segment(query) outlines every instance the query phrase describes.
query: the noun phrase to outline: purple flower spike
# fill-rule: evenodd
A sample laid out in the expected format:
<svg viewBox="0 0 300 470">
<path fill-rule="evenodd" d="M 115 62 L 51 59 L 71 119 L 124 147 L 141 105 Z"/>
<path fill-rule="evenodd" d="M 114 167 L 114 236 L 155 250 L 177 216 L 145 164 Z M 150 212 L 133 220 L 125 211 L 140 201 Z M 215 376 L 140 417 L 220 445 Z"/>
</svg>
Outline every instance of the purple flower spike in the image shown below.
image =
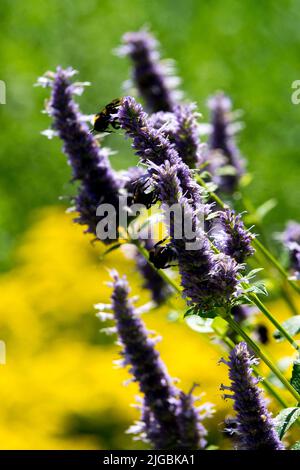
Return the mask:
<svg viewBox="0 0 300 470">
<path fill-rule="evenodd" d="M 225 254 L 230 256 L 235 259 L 239 263 L 243 263 L 249 256 L 253 255 L 255 250 L 251 245 L 254 235 L 248 230 L 245 227 L 240 214 L 235 214 L 234 211 L 228 209 L 220 212 L 219 219 L 221 232 L 220 232 L 222 240 L 220 248 Z"/>
<path fill-rule="evenodd" d="M 193 397 L 191 392 L 187 394 L 181 392 L 179 399 L 179 410 L 178 418 L 179 424 L 181 431 L 181 435 L 183 436 L 182 445 L 183 448 L 192 448 L 196 449 L 199 448 L 201 449 L 205 447 L 206 443 L 206 438 L 207 432 L 200 419 L 199 418 L 199 410 L 194 406 L 195 398 Z M 209 408 L 206 415 L 211 416 L 211 410 Z"/>
<path fill-rule="evenodd" d="M 169 205 L 177 204 L 182 216 L 176 224 L 176 219 L 168 225 L 169 234 L 171 238 L 171 244 L 176 253 L 183 291 L 183 295 L 190 305 L 194 305 L 204 312 L 208 312 L 217 307 L 228 307 L 231 299 L 235 294 L 239 283 L 237 277 L 240 267 L 234 259 L 224 254 L 215 254 L 211 247 L 210 242 L 201 225 L 201 218 L 205 217 L 206 205 L 198 206 L 196 213 L 193 207 L 183 195 L 179 180 L 176 166 L 171 166 L 169 162 L 153 168 L 153 179 L 155 180 L 161 201 Z M 188 227 L 192 228 L 191 233 L 179 229 Z M 184 220 L 184 227 L 181 227 L 181 220 Z"/>
<path fill-rule="evenodd" d="M 274 428 L 271 416 L 261 395 L 261 391 L 257 385 L 259 380 L 252 375 L 252 366 L 257 363 L 257 359 L 250 356 L 246 343 L 241 342 L 232 350 L 229 357 L 229 361 L 220 360 L 229 367 L 229 377 L 231 381 L 231 386 L 229 387 L 222 385 L 220 389 L 232 392 L 232 394 L 225 394 L 223 398 L 232 398 L 234 401 L 234 408 L 237 414 L 237 429 L 236 427 L 238 449 L 243 450 L 284 450 L 284 447 L 279 438 Z"/>
<path fill-rule="evenodd" d="M 223 166 L 230 167 L 230 172 L 216 176 L 216 181 L 221 191 L 229 193 L 234 192 L 237 187 L 239 181 L 244 172 L 244 162 L 234 141 L 234 125 L 231 116 L 231 110 L 232 106 L 230 98 L 222 93 L 218 93 L 208 101 L 208 105 L 211 111 L 211 132 L 209 140 L 209 147 L 213 154 L 214 151 L 220 152 L 224 160 L 221 165 L 218 161 L 216 170 L 222 173 L 221 171 Z M 214 159 L 212 155 L 212 167 L 214 167 Z"/>
<path fill-rule="evenodd" d="M 122 99 L 122 103 L 118 112 L 118 119 L 121 127 L 129 137 L 133 140 L 132 147 L 136 150 L 136 154 L 140 157 L 142 162 L 147 163 L 151 162 L 156 165 L 160 165 L 167 161 L 173 166 L 176 165 L 178 178 L 185 196 L 195 204 L 200 203 L 202 199 L 202 194 L 199 185 L 195 182 L 187 165 L 183 162 L 175 148 L 165 136 L 162 130 L 154 128 L 149 121 L 148 116 L 143 110 L 142 106 L 129 96 Z"/>
<path fill-rule="evenodd" d="M 300 224 L 291 220 L 287 225 L 286 229 L 283 233 L 281 237 L 282 240 L 288 250 L 289 253 L 290 267 L 294 273 L 296 278 L 300 280 Z"/>
<path fill-rule="evenodd" d="M 184 394 L 174 386 L 165 366 L 154 346 L 156 340 L 149 338 L 143 323 L 133 306 L 133 302 L 128 298 L 129 292 L 128 284 L 125 278 L 121 278 L 114 270 L 112 274 L 113 283 L 112 303 L 111 307 L 116 325 L 116 329 L 122 348 L 123 364 L 129 366 L 130 373 L 138 384 L 143 397 L 143 402 L 141 408 L 141 421 L 131 428 L 130 432 L 139 433 L 157 449 L 198 449 L 205 445 L 204 436 L 207 431 L 199 424 L 203 416 L 194 407 L 192 397 L 184 398 Z M 103 318 L 108 318 L 106 313 Z"/>
<path fill-rule="evenodd" d="M 160 55 L 158 49 L 158 41 L 146 31 L 126 33 L 123 37 L 123 45 L 119 49 L 120 55 L 125 55 L 130 57 L 133 65 L 133 82 L 136 86 L 140 96 L 145 100 L 146 106 L 149 112 L 166 111 L 172 111 L 177 101 L 181 97 L 181 93 L 175 88 L 179 83 L 179 78 L 172 76 L 173 70 L 171 61 L 163 63 L 160 59 Z"/>
<path fill-rule="evenodd" d="M 71 69 L 63 69 L 58 67 L 55 73 L 51 75 L 47 83 L 52 89 L 51 98 L 46 109 L 53 120 L 53 129 L 63 142 L 63 150 L 72 169 L 73 179 L 80 182 L 78 194 L 75 198 L 75 207 L 79 215 L 76 221 L 88 227 L 87 231 L 95 234 L 99 217 L 95 217 L 97 207 L 101 202 L 111 204 L 117 209 L 119 198 L 120 181 L 115 175 L 109 163 L 106 150 L 100 148 L 83 119 L 78 107 L 73 98 L 77 91 L 77 86 L 70 81 L 75 72 Z"/>
<path fill-rule="evenodd" d="M 203 163 L 205 159 L 204 157 L 203 146 L 200 141 L 198 125 L 197 120 L 200 114 L 195 111 L 196 107 L 194 104 L 176 106 L 174 110 L 175 122 L 174 129 L 167 134 L 171 142 L 174 142 L 177 151 L 182 160 L 191 168 L 197 168 Z"/>
</svg>

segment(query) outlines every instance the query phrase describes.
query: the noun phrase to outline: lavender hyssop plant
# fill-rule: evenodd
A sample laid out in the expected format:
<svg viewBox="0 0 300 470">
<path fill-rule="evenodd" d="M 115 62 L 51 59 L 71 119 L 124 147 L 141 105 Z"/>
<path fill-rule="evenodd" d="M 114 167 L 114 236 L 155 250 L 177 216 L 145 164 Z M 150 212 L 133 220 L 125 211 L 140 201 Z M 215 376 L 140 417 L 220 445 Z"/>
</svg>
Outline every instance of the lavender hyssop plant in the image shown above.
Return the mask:
<svg viewBox="0 0 300 470">
<path fill-rule="evenodd" d="M 237 344 L 230 354 L 228 362 L 222 358 L 221 362 L 225 363 L 229 368 L 229 377 L 231 381 L 231 386 L 222 385 L 221 389 L 227 391 L 223 398 L 230 398 L 234 400 L 234 409 L 237 414 L 237 425 L 235 430 L 238 449 L 243 450 L 284 450 L 284 447 L 280 440 L 272 422 L 272 419 L 265 402 L 258 387 L 259 380 L 252 375 L 252 366 L 257 364 L 257 359 L 251 356 L 245 342 Z"/>
<path fill-rule="evenodd" d="M 185 301 L 186 309 L 176 308 L 176 317 L 197 316 L 201 329 L 219 339 L 212 344 L 231 350 L 228 360 L 221 359 L 229 368 L 230 387 L 222 385 L 226 398 L 233 398 L 236 416 L 231 422 L 236 450 L 281 450 L 285 448 L 278 434 L 281 417 L 276 416 L 277 428 L 259 388 L 258 365 L 260 358 L 293 399 L 293 404 L 286 400 L 268 376 L 260 383 L 283 409 L 285 428 L 298 421 L 287 417 L 299 412 L 300 395 L 299 360 L 294 360 L 291 382 L 268 356 L 261 345 L 269 341 L 269 331 L 264 324 L 254 320 L 253 310 L 259 310 L 277 330 L 276 334 L 299 353 L 299 346 L 294 339 L 294 331 L 299 332 L 297 310 L 289 288 L 299 294 L 300 252 L 300 224 L 291 221 L 280 238 L 289 255 L 289 274 L 244 223 L 244 212 L 238 213 L 244 205 L 240 184 L 247 168 L 236 143 L 235 135 L 240 126 L 235 121 L 230 98 L 223 93 L 217 93 L 208 101 L 211 117 L 207 126 L 207 141 L 203 143 L 203 133 L 196 104 L 183 101 L 183 94 L 176 89 L 179 83 L 169 63 L 161 60 L 158 41 L 147 31 L 125 33 L 119 52 L 130 59 L 132 66 L 132 83 L 145 107 L 129 94 L 115 101 L 111 115 L 104 114 L 112 139 L 118 134 L 130 139 L 132 148 L 139 161 L 136 166 L 118 172 L 113 169 L 109 160 L 110 151 L 103 145 L 104 135 L 96 135 L 73 98 L 81 92 L 84 84 L 73 82 L 74 69 L 58 67 L 54 73 L 49 72 L 38 81 L 40 85 L 50 87 L 51 93 L 46 109 L 52 120 L 52 128 L 44 133 L 49 137 L 56 135 L 60 138 L 71 169 L 77 192 L 73 199 L 76 222 L 82 224 L 94 237 L 98 235 L 97 226 L 102 217 L 97 215 L 99 205 L 108 204 L 115 209 L 117 231 L 114 237 L 101 239 L 107 246 L 104 255 L 126 243 L 134 247 L 134 258 L 143 288 L 148 290 L 152 300 L 147 306 L 155 314 L 159 306 L 174 307 L 174 292 Z M 139 400 L 140 418 L 128 431 L 155 449 L 204 450 L 210 442 L 203 420 L 211 415 L 211 405 L 197 406 L 193 386 L 188 393 L 183 392 L 171 378 L 155 346 L 157 339 L 146 328 L 140 316 L 146 307 L 136 307 L 127 279 L 113 270 L 111 304 L 98 304 L 100 320 L 115 322 L 105 330 L 117 333 L 122 359 L 120 363 L 127 367 L 140 392 Z M 281 325 L 259 297 L 267 292 L 261 281 L 253 279 L 261 269 L 260 258 L 254 258 L 254 245 L 281 276 L 281 282 L 271 274 L 275 292 L 283 292 L 283 297 L 293 314 L 293 327 Z M 121 196 L 127 198 L 126 210 L 131 214 L 134 204 L 144 203 L 144 209 L 157 211 L 163 216 L 167 237 L 159 241 L 141 235 L 151 232 L 152 217 L 143 222 L 143 228 L 136 228 L 136 215 L 129 215 L 129 225 L 120 228 L 119 202 Z M 170 207 L 175 207 L 182 217 L 170 216 Z M 163 252 L 167 262 L 154 263 Z M 172 275 L 163 269 L 175 267 Z M 268 276 L 270 267 L 267 263 L 264 276 Z M 171 264 L 166 254 L 172 258 Z"/>
</svg>

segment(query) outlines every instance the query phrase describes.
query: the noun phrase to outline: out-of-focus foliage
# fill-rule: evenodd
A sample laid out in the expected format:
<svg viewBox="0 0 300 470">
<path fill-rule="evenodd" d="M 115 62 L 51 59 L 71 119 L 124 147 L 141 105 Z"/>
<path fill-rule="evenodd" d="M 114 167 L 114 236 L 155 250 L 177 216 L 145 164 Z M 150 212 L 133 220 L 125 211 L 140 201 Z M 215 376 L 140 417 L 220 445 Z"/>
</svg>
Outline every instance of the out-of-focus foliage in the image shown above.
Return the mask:
<svg viewBox="0 0 300 470">
<path fill-rule="evenodd" d="M 50 143 L 38 133 L 48 126 L 48 118 L 40 113 L 45 92 L 32 86 L 38 76 L 59 64 L 63 66 L 71 65 L 80 71 L 80 80 L 90 80 L 93 86 L 87 90 L 81 102 L 85 112 L 93 113 L 113 98 L 120 96 L 121 82 L 128 78 L 128 64 L 110 53 L 119 44 L 121 35 L 128 30 L 135 30 L 148 24 L 162 43 L 164 56 L 175 58 L 188 98 L 197 101 L 205 120 L 209 116 L 205 107 L 206 98 L 217 89 L 223 89 L 232 96 L 235 107 L 245 109 L 244 119 L 246 126 L 240 142 L 242 150 L 249 160 L 249 167 L 256 181 L 245 191 L 258 204 L 275 195 L 280 204 L 267 216 L 266 225 L 269 230 L 282 228 L 285 218 L 296 218 L 300 193 L 298 181 L 300 134 L 299 129 L 300 107 L 291 104 L 291 83 L 299 77 L 300 10 L 298 0 L 253 2 L 253 0 L 225 0 L 221 2 L 210 0 L 87 0 L 83 1 L 59 0 L 2 0 L 0 26 L 1 79 L 7 83 L 7 105 L 0 105 L 0 247 L 2 267 L 8 266 L 12 247 L 17 235 L 28 223 L 31 210 L 57 200 L 58 195 L 70 194 L 72 190 L 66 182 L 69 175 L 58 141 Z M 114 136 L 114 143 L 120 150 L 120 154 L 112 158 L 115 167 L 123 167 L 134 160 L 127 146 Z"/>
<path fill-rule="evenodd" d="M 80 79 L 93 82 L 79 101 L 84 112 L 93 113 L 120 93 L 121 82 L 128 78 L 128 63 L 110 54 L 126 30 L 135 30 L 148 24 L 162 43 L 164 56 L 175 58 L 187 97 L 197 102 L 206 122 L 209 116 L 205 107 L 206 97 L 221 88 L 232 96 L 235 107 L 245 109 L 245 127 L 240 142 L 242 151 L 247 157 L 255 181 L 244 191 L 257 205 L 274 196 L 280 202 L 264 220 L 267 232 L 281 228 L 286 218 L 297 218 L 300 193 L 298 179 L 300 137 L 299 126 L 300 108 L 291 104 L 291 83 L 299 77 L 300 9 L 296 0 L 254 2 L 250 0 L 201 1 L 197 0 L 88 0 L 82 1 L 2 0 L 0 23 L 1 80 L 6 81 L 7 105 L 0 105 L 0 269 L 13 268 L 0 277 L 0 339 L 7 343 L 7 365 L 0 365 L 0 448 L 132 448 L 137 445 L 123 432 L 137 415 L 136 409 L 130 407 L 137 390 L 135 385 L 122 386 L 122 381 L 129 378 L 125 371 L 113 369 L 112 362 L 118 355 L 112 338 L 99 333 L 101 326 L 94 314 L 92 304 L 107 301 L 110 289 L 102 283 L 109 278 L 106 268 L 114 267 L 128 276 L 134 292 L 141 294 L 141 303 L 149 298 L 140 288 L 141 281 L 132 262 L 118 252 L 111 253 L 103 262 L 99 262 L 100 244 L 92 245 L 64 212 L 65 206 L 43 209 L 33 216 L 35 209 L 57 203 L 58 196 L 71 194 L 74 190 L 68 182 L 70 174 L 58 140 L 49 141 L 39 133 L 49 125 L 49 119 L 40 112 L 46 92 L 32 87 L 38 76 L 59 64 L 80 69 Z M 172 375 L 181 379 L 183 389 L 188 390 L 194 382 L 200 383 L 199 391 L 208 393 L 205 398 L 216 404 L 218 411 L 210 426 L 209 441 L 215 444 L 221 439 L 220 423 L 232 405 L 221 400 L 220 382 L 226 382 L 226 369 L 217 365 L 221 351 L 182 323 L 167 321 L 167 312 L 177 306 L 176 297 L 171 308 L 166 307 L 144 316 L 148 325 L 164 337 L 159 349 Z M 111 159 L 117 169 L 136 162 L 129 148 L 117 134 L 106 141 L 120 151 Z M 276 358 L 290 355 L 291 351 L 286 342 L 275 345 L 273 339 L 268 351 Z M 273 310 L 281 321 L 287 317 L 282 304 L 275 304 Z M 19 249 L 12 255 L 17 240 Z"/>
</svg>

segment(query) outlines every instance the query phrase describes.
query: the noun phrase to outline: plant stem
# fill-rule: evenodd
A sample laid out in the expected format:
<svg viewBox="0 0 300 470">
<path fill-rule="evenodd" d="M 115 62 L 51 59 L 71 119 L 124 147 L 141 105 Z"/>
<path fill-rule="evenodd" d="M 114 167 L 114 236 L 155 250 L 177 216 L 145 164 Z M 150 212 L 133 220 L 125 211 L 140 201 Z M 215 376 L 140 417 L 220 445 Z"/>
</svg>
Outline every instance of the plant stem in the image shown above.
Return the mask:
<svg viewBox="0 0 300 470">
<path fill-rule="evenodd" d="M 260 310 L 280 332 L 283 335 L 296 351 L 299 351 L 300 349 L 299 345 L 295 342 L 293 338 L 285 329 L 276 319 L 268 309 L 261 301 L 256 294 L 251 293 L 247 295 L 250 299 Z"/>
<path fill-rule="evenodd" d="M 269 368 L 277 377 L 285 387 L 293 396 L 299 404 L 300 395 L 294 388 L 277 367 L 272 362 L 267 356 L 261 349 L 229 314 L 228 314 L 223 317 L 234 331 L 245 340 L 248 345 L 253 351 Z"/>
<path fill-rule="evenodd" d="M 263 253 L 266 258 L 267 259 L 271 262 L 281 275 L 284 279 L 286 279 L 291 287 L 298 293 L 300 293 L 300 287 L 297 283 L 297 282 L 289 278 L 289 275 L 285 270 L 265 246 L 256 238 L 254 238 L 253 243 L 253 245 Z"/>
<path fill-rule="evenodd" d="M 281 265 L 267 248 L 256 238 L 253 239 L 253 244 L 258 250 L 262 252 L 266 259 L 274 266 L 284 279 L 286 279 L 290 286 L 298 293 L 300 293 L 300 287 L 295 280 L 290 280 L 289 275 Z M 221 199 L 217 194 L 209 190 L 209 188 L 203 179 L 197 174 L 197 182 L 209 193 L 212 198 L 220 207 L 224 209 L 228 207 Z"/>
</svg>

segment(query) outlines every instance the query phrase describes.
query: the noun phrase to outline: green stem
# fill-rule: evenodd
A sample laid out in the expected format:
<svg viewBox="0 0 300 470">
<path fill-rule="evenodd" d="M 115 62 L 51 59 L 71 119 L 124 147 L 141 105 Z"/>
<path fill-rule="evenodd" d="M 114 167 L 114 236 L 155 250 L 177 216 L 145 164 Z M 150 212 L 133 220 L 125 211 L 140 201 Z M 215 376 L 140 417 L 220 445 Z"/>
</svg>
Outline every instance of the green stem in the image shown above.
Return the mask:
<svg viewBox="0 0 300 470">
<path fill-rule="evenodd" d="M 292 315 L 296 316 L 298 315 L 298 311 L 296 306 L 293 301 L 292 297 L 290 296 L 289 291 L 284 289 L 284 287 L 281 288 L 281 293 L 284 300 L 291 311 Z"/>
<path fill-rule="evenodd" d="M 229 325 L 238 335 L 242 337 L 253 351 L 269 368 L 277 377 L 285 387 L 292 395 L 299 403 L 300 395 L 294 388 L 277 367 L 272 362 L 256 343 L 251 339 L 248 335 L 231 316 L 228 314 L 223 317 Z"/>
<path fill-rule="evenodd" d="M 284 279 L 286 279 L 291 287 L 298 293 L 300 293 L 300 287 L 295 280 L 290 280 L 289 275 L 281 265 L 267 248 L 256 238 L 253 239 L 253 244 L 257 249 L 263 253 L 263 254 L 269 261 L 278 271 Z M 209 193 L 212 198 L 220 207 L 224 209 L 228 207 L 221 199 L 217 194 L 212 191 L 210 191 L 207 185 L 203 179 L 197 174 L 197 180 L 200 185 Z"/>
<path fill-rule="evenodd" d="M 250 299 L 260 310 L 269 320 L 287 340 L 292 346 L 296 351 L 299 351 L 300 349 L 299 345 L 295 342 L 293 338 L 286 330 L 276 319 L 268 309 L 258 297 L 257 295 L 252 293 L 253 294 L 247 294 Z"/>
<path fill-rule="evenodd" d="M 276 268 L 283 278 L 287 280 L 290 286 L 298 293 L 300 293 L 300 287 L 297 283 L 297 281 L 295 281 L 289 278 L 289 275 L 285 270 L 270 252 L 257 238 L 254 238 L 253 243 L 254 246 L 261 251 L 264 255 L 270 262 Z"/>
</svg>

